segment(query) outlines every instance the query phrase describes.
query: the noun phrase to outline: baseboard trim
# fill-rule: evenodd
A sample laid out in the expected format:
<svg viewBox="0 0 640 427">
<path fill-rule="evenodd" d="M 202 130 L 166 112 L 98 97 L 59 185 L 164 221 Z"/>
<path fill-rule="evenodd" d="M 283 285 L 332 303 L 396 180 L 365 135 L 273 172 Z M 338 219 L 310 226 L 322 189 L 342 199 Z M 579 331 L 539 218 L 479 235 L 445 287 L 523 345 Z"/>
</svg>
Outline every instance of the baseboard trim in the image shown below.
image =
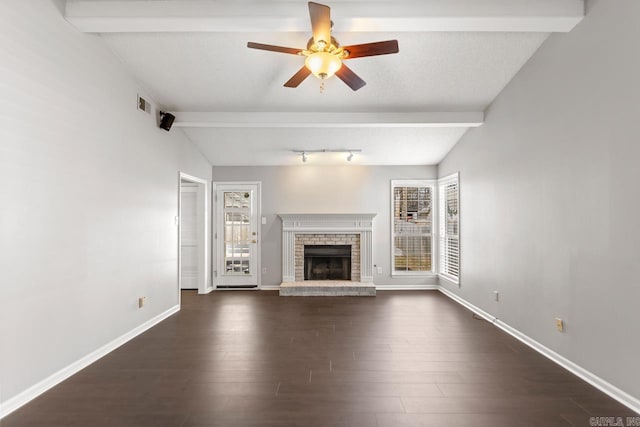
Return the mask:
<svg viewBox="0 0 640 427">
<path fill-rule="evenodd" d="M 496 326 L 517 339 L 574 374 L 619 402 L 636 412 L 640 414 L 640 400 L 632 396 L 603 379 L 552 350 L 498 319 L 493 322 Z"/>
<path fill-rule="evenodd" d="M 429 285 L 376 285 L 376 290 L 379 291 L 408 290 L 439 290 L 439 286 L 435 284 Z M 259 290 L 270 291 L 279 291 L 281 286 L 277 285 L 263 285 Z"/>
<path fill-rule="evenodd" d="M 429 284 L 425 285 L 376 285 L 376 291 L 384 291 L 405 290 L 439 290 L 439 286 L 436 284 Z"/>
<path fill-rule="evenodd" d="M 0 402 L 0 420 L 45 392 L 101 358 L 142 333 L 174 314 L 180 310 L 180 306 L 176 305 L 117 338 L 69 365 L 30 387 L 17 395 L 3 402 Z"/>
<path fill-rule="evenodd" d="M 632 410 L 640 414 L 640 400 L 620 389 L 598 376 L 568 359 L 490 314 L 460 297 L 447 289 L 440 287 L 439 290 L 445 295 L 486 320 L 531 348 L 559 365 Z"/>
<path fill-rule="evenodd" d="M 491 323 L 493 323 L 496 321 L 496 317 L 474 305 L 465 300 L 447 289 L 440 286 L 439 291 L 448 297 L 481 317 Z"/>
</svg>

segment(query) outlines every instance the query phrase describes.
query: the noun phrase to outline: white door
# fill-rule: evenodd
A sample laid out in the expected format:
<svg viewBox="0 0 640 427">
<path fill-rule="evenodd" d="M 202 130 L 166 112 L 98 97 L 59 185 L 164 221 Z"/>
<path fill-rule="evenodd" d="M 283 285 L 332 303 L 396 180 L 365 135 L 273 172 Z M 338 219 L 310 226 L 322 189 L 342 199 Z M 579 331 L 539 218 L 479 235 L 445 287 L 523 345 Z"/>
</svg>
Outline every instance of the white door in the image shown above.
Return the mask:
<svg viewBox="0 0 640 427">
<path fill-rule="evenodd" d="M 256 183 L 218 183 L 216 187 L 217 211 L 218 287 L 258 287 L 260 278 L 258 221 L 260 204 L 260 185 Z"/>
<path fill-rule="evenodd" d="M 199 272 L 200 234 L 199 229 L 198 188 L 197 184 L 181 183 L 180 190 L 180 253 L 180 279 L 181 289 L 198 289 L 199 285 Z"/>
<path fill-rule="evenodd" d="M 209 212 L 208 201 L 209 197 L 207 181 L 184 173 L 179 172 L 179 206 L 177 220 L 179 225 L 178 230 L 178 289 L 197 289 L 199 293 L 203 294 L 213 290 L 210 278 L 209 240 L 208 225 Z M 182 295 L 178 291 L 178 298 Z"/>
</svg>

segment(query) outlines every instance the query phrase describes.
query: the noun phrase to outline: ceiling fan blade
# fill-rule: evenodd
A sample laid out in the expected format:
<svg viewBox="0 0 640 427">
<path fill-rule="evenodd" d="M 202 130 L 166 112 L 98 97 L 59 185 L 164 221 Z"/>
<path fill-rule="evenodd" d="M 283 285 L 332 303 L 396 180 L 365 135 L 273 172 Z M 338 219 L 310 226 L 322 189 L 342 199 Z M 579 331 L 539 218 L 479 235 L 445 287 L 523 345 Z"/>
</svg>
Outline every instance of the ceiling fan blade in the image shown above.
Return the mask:
<svg viewBox="0 0 640 427">
<path fill-rule="evenodd" d="M 285 88 L 286 87 L 294 88 L 299 86 L 311 73 L 311 71 L 305 66 L 303 66 L 291 79 L 284 84 Z"/>
<path fill-rule="evenodd" d="M 354 91 L 356 91 L 366 85 L 366 82 L 363 80 L 349 68 L 344 64 L 342 64 L 341 68 L 334 74 L 339 78 L 345 83 Z"/>
<path fill-rule="evenodd" d="M 344 59 L 350 59 L 362 57 L 391 54 L 398 53 L 399 51 L 398 40 L 390 40 L 388 41 L 376 42 L 342 47 L 343 49 L 348 51 L 349 55 Z"/>
<path fill-rule="evenodd" d="M 246 47 L 250 48 L 276 52 L 292 54 L 298 54 L 303 50 L 293 48 L 278 46 L 258 43 L 252 42 L 248 42 Z"/>
<path fill-rule="evenodd" d="M 331 29 L 330 8 L 328 6 L 313 2 L 308 3 L 314 42 L 316 43 L 321 40 L 325 41 L 328 46 L 331 42 Z"/>
</svg>

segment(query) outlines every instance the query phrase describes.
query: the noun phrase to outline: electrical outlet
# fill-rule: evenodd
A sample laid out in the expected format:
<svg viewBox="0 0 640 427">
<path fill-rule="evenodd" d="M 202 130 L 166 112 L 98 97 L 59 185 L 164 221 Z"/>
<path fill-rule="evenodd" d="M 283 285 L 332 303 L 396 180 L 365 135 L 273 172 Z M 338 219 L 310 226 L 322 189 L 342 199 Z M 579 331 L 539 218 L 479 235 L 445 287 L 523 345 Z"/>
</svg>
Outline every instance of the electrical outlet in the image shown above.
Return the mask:
<svg viewBox="0 0 640 427">
<path fill-rule="evenodd" d="M 267 274 L 267 270 L 268 271 L 266 267 L 265 267 L 263 268 L 262 269 L 262 274 Z"/>
<path fill-rule="evenodd" d="M 143 296 L 138 298 L 138 307 L 141 308 L 143 307 L 146 301 L 146 297 Z"/>
<path fill-rule="evenodd" d="M 495 290 L 494 292 L 493 290 L 494 297 L 494 301 L 499 302 L 500 298 L 499 297 L 499 291 Z"/>
<path fill-rule="evenodd" d="M 555 319 L 556 323 L 556 328 L 558 332 L 563 332 L 564 330 L 564 323 L 563 319 L 559 318 L 557 318 Z"/>
<path fill-rule="evenodd" d="M 379 267 L 376 267 L 377 274 L 379 275 L 383 274 L 383 268 L 381 266 L 377 266 Z"/>
</svg>

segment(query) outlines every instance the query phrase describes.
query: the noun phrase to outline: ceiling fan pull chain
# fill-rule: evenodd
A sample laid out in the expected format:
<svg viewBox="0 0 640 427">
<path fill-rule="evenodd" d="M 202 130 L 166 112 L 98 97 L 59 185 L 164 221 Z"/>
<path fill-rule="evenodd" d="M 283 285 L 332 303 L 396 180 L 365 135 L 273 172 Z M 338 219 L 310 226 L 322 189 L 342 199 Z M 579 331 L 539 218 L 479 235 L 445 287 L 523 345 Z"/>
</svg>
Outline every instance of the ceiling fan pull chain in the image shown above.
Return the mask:
<svg viewBox="0 0 640 427">
<path fill-rule="evenodd" d="M 321 94 L 324 93 L 325 85 L 324 81 L 321 81 L 320 86 L 320 92 Z"/>
</svg>

